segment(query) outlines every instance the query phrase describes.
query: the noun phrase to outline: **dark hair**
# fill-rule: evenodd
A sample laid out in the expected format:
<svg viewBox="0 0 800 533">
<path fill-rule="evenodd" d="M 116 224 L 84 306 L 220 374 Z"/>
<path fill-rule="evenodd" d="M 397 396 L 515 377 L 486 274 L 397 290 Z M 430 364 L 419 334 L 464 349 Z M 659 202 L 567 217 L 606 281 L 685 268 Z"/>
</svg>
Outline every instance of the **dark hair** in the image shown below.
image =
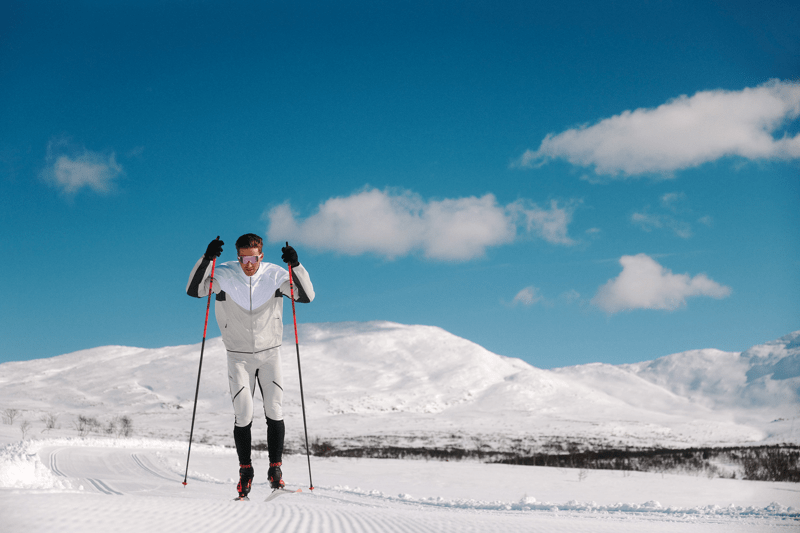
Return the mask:
<svg viewBox="0 0 800 533">
<path fill-rule="evenodd" d="M 263 242 L 262 238 L 257 235 L 252 233 L 248 233 L 238 238 L 235 244 L 237 251 L 237 255 L 240 249 L 247 248 L 258 248 L 260 254 L 262 252 L 262 248 Z"/>
</svg>

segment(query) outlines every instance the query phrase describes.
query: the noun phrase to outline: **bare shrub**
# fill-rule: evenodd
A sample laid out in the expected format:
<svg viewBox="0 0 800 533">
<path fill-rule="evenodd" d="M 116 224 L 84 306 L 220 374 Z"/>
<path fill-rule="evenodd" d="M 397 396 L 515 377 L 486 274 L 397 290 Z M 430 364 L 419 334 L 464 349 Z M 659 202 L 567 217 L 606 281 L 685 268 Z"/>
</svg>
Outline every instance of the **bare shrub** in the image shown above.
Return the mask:
<svg viewBox="0 0 800 533">
<path fill-rule="evenodd" d="M 30 422 L 26 420 L 22 420 L 19 427 L 22 434 L 22 438 L 24 441 L 26 437 L 32 426 Z"/>
<path fill-rule="evenodd" d="M 46 413 L 39 418 L 45 424 L 45 430 L 57 429 L 56 425 L 59 414 L 50 413 Z"/>
<path fill-rule="evenodd" d="M 18 409 L 13 409 L 9 408 L 4 410 L 2 414 L 3 422 L 8 425 L 13 425 L 15 419 L 19 417 L 21 413 Z"/>
<path fill-rule="evenodd" d="M 87 417 L 83 415 L 79 415 L 76 421 L 74 421 L 73 425 L 78 432 L 80 436 L 85 436 L 91 432 L 99 432 L 101 425 L 98 420 L 94 417 Z"/>
<path fill-rule="evenodd" d="M 116 418 L 117 436 L 130 437 L 133 433 L 133 422 L 131 418 L 126 415 Z"/>
</svg>

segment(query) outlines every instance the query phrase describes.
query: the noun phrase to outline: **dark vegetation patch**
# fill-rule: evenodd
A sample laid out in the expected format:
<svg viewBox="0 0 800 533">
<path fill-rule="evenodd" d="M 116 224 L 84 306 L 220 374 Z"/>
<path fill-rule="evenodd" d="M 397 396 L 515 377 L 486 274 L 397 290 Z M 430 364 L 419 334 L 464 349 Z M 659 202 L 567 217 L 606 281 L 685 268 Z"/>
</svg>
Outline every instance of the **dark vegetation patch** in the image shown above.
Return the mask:
<svg viewBox="0 0 800 533">
<path fill-rule="evenodd" d="M 766 481 L 800 482 L 800 447 L 792 445 L 778 445 L 742 447 L 701 447 L 676 449 L 664 448 L 610 448 L 586 449 L 575 443 L 550 444 L 539 450 L 497 451 L 484 446 L 470 449 L 455 447 L 442 448 L 422 446 L 418 447 L 371 444 L 367 446 L 350 446 L 317 440 L 309 446 L 312 455 L 322 457 L 387 458 L 452 461 L 473 460 L 488 463 L 582 469 L 587 470 L 609 470 L 668 473 L 686 473 L 725 478 Z M 288 447 L 285 452 L 305 454 L 306 450 L 304 445 Z M 254 445 L 255 449 L 266 448 L 264 443 Z"/>
</svg>

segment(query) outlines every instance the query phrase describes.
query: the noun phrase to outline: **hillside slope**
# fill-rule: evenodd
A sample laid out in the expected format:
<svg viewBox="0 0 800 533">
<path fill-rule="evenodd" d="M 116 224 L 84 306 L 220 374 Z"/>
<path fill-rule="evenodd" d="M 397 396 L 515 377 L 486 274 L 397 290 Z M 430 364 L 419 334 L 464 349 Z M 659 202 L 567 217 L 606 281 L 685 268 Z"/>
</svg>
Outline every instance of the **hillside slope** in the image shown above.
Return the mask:
<svg viewBox="0 0 800 533">
<path fill-rule="evenodd" d="M 310 324 L 300 327 L 302 367 L 310 440 L 345 446 L 389 445 L 482 448 L 500 450 L 535 448 L 552 442 L 572 441 L 607 446 L 685 446 L 800 441 L 800 428 L 794 428 L 800 386 L 798 332 L 738 354 L 710 349 L 690 351 L 632 365 L 593 364 L 550 370 L 539 369 L 517 359 L 496 355 L 473 343 L 435 327 L 371 322 Z M 115 416 L 130 415 L 139 435 L 181 438 L 188 436 L 199 361 L 199 344 L 155 349 L 106 346 L 47 359 L 0 364 L 0 406 L 19 409 L 38 431 L 43 414 L 58 414 L 62 432 L 75 431 L 77 416 L 93 417 L 106 426 Z M 206 341 L 196 425 L 197 439 L 227 444 L 232 424 L 223 345 L 218 338 Z M 302 426 L 293 333 L 284 339 L 285 408 L 289 446 L 300 446 Z M 265 439 L 263 427 L 256 421 L 254 439 Z"/>
</svg>

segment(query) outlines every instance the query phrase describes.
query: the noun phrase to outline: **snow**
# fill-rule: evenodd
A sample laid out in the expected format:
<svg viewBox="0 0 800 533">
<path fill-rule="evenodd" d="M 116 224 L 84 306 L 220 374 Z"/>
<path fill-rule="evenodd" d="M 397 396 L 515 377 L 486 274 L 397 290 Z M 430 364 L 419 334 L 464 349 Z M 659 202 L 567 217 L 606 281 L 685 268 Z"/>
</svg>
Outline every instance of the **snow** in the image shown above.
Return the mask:
<svg viewBox="0 0 800 533">
<path fill-rule="evenodd" d="M 800 372 L 791 373 L 794 358 L 800 357 L 796 334 L 740 354 L 709 349 L 675 354 L 654 361 L 618 366 L 596 364 L 550 370 L 539 369 L 517 359 L 500 356 L 438 328 L 381 322 L 308 324 L 300 327 L 301 351 L 309 427 L 313 428 L 313 439 L 344 447 L 371 446 L 376 440 L 401 446 L 432 446 L 507 450 L 540 448 L 553 441 L 588 442 L 612 446 L 675 447 L 800 442 L 800 424 L 794 424 L 799 408 Z M 56 413 L 67 426 L 81 413 L 107 425 L 111 413 L 133 417 L 138 435 L 178 439 L 185 438 L 187 413 L 194 403 L 199 345 L 148 349 L 115 346 L 95 348 L 48 359 L 0 365 L 0 399 L 3 407 L 20 409 L 35 427 L 42 416 Z M 200 438 L 215 444 L 229 444 L 230 406 L 224 348 L 219 337 L 206 342 L 198 408 Z M 301 417 L 293 331 L 284 338 L 285 415 L 294 421 Z M 297 449 L 301 443 L 300 432 L 289 432 L 290 444 Z M 766 373 L 764 364 L 777 365 L 778 373 Z"/>
<path fill-rule="evenodd" d="M 256 477 L 251 502 L 234 502 L 237 462 L 230 435 L 232 419 L 221 340 L 207 340 L 188 484 L 182 485 L 200 345 L 159 348 L 99 347 L 49 359 L 0 364 L 0 414 L 15 408 L 18 415 L 13 424 L 0 424 L 0 519 L 4 531 L 213 531 L 237 529 L 280 531 L 625 531 L 796 531 L 800 521 L 800 484 L 713 478 L 698 475 L 547 468 L 458 461 L 329 458 L 311 457 L 315 490 L 309 491 L 307 456 L 296 453 L 284 457 L 284 476 L 290 487 L 304 490 L 265 504 L 267 457 L 255 455 Z M 688 447 L 798 442 L 800 331 L 740 353 L 703 349 L 630 365 L 593 364 L 546 371 L 493 353 L 435 327 L 374 322 L 305 325 L 299 328 L 310 441 L 344 448 L 373 445 L 423 446 L 520 451 L 551 443 L 574 442 L 601 445 Z M 294 339 L 285 339 L 284 362 L 287 445 L 297 453 L 303 446 Z M 78 415 L 96 421 L 97 427 L 85 436 L 78 436 Z M 264 442 L 263 412 L 254 425 L 254 442 Z M 122 437 L 121 415 L 133 420 L 133 437 Z"/>
<path fill-rule="evenodd" d="M 800 487 L 791 483 L 769 483 L 675 475 L 563 469 L 457 462 L 329 458 L 312 457 L 313 492 L 308 490 L 307 457 L 294 454 L 285 458 L 284 471 L 290 487 L 304 490 L 299 494 L 287 495 L 267 504 L 262 501 L 270 492 L 264 479 L 268 460 L 265 456 L 254 460 L 256 476 L 250 502 L 232 502 L 235 491 L 236 456 L 232 449 L 201 445 L 193 446 L 187 486 L 183 487 L 187 443 L 152 439 L 123 439 L 93 437 L 32 440 L 8 444 L 0 453 L 0 514 L 6 531 L 190 531 L 249 530 L 334 532 L 339 531 L 616 531 L 727 531 L 796 530 L 800 516 Z"/>
</svg>

